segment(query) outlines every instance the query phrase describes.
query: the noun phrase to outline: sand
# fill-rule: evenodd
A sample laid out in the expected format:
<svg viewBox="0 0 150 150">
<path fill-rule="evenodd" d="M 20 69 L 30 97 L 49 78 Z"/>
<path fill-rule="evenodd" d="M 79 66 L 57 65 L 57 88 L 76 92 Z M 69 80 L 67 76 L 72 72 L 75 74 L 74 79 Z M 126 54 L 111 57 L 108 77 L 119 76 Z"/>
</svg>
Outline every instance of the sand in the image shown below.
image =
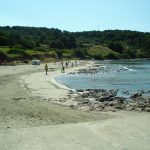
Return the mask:
<svg viewBox="0 0 150 150">
<path fill-rule="evenodd" d="M 43 67 L 44 69 L 44 64 L 39 66 L 26 65 L 10 66 L 0 66 L 0 138 L 0 150 L 23 150 L 27 149 L 32 150 L 48 150 L 52 149 L 61 150 L 100 150 L 117 149 L 128 150 L 130 149 L 149 150 L 150 148 L 149 144 L 150 140 L 150 113 L 126 112 L 122 111 L 113 113 L 111 112 L 105 113 L 76 111 L 56 103 L 61 99 L 59 98 L 67 98 L 67 95 L 69 88 L 55 81 L 54 77 L 62 74 L 60 70 L 60 64 L 52 64 L 48 64 L 49 68 L 55 68 L 55 71 L 50 71 L 46 77 Z M 86 67 L 84 62 L 79 67 L 67 69 L 67 73 L 80 68 Z M 86 64 L 91 66 L 91 62 L 87 63 Z"/>
</svg>

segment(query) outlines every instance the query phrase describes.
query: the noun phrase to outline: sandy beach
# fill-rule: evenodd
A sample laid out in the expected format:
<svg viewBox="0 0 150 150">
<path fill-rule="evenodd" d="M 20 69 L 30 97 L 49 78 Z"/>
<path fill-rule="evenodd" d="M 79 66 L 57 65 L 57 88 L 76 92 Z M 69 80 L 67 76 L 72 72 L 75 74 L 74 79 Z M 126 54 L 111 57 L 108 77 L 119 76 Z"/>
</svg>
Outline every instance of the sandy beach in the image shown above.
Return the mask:
<svg viewBox="0 0 150 150">
<path fill-rule="evenodd" d="M 44 97 L 46 99 L 51 99 L 56 101 L 57 100 L 61 98 L 67 98 L 67 94 L 69 90 L 71 90 L 70 88 L 58 82 L 56 82 L 54 78 L 57 76 L 58 76 L 72 72 L 73 72 L 79 69 L 87 68 L 88 66 L 92 66 L 93 62 L 91 61 L 92 62 L 84 63 L 84 65 L 80 65 L 77 67 L 71 68 L 71 66 L 69 66 L 66 70 L 65 68 L 65 73 L 62 73 L 61 70 L 61 65 L 62 64 L 58 63 L 54 65 L 55 64 L 49 64 L 49 68 L 54 68 L 57 70 L 48 72 L 48 75 L 44 75 L 46 74 L 42 72 L 33 73 L 29 75 L 21 76 L 20 78 L 20 82 L 23 87 L 28 89 L 33 92 L 32 93 L 33 95 L 38 96 Z"/>
<path fill-rule="evenodd" d="M 122 150 L 149 150 L 150 148 L 149 144 L 150 140 L 150 114 L 145 112 L 127 112 L 123 111 L 115 112 L 85 112 L 77 110 L 73 110 L 66 106 L 60 105 L 62 99 L 68 99 L 68 94 L 69 88 L 55 81 L 54 77 L 61 75 L 61 64 L 48 63 L 49 69 L 48 75 L 45 75 L 44 68 L 45 63 L 39 66 L 26 65 L 10 66 L 0 66 L 0 138 L 0 150 L 27 150 L 25 149 L 34 150 L 47 150 L 51 149 L 62 150 L 73 150 L 77 149 L 82 150 L 117 150 L 115 149 Z M 66 69 L 66 73 L 75 71 L 75 70 L 92 65 L 92 62 L 81 62 L 78 67 L 70 68 Z"/>
</svg>

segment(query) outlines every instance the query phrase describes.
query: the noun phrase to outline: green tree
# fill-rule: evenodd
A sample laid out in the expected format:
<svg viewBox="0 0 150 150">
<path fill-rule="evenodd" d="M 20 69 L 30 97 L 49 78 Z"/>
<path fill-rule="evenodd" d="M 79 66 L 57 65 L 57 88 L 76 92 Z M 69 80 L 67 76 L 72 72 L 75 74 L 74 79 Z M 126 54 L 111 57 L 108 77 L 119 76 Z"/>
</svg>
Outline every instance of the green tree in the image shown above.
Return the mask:
<svg viewBox="0 0 150 150">
<path fill-rule="evenodd" d="M 83 49 L 79 49 L 75 51 L 75 57 L 82 59 L 86 58 L 88 56 L 87 51 L 88 50 Z"/>
<path fill-rule="evenodd" d="M 67 44 L 67 48 L 75 48 L 76 46 L 76 41 L 74 36 L 70 35 L 68 38 Z"/>
<path fill-rule="evenodd" d="M 107 54 L 106 57 L 108 59 L 119 59 L 120 57 L 121 56 L 117 53 L 111 52 Z"/>
<path fill-rule="evenodd" d="M 113 43 L 111 42 L 108 47 L 114 51 L 121 53 L 123 52 L 123 48 L 121 44 L 117 42 L 115 43 Z"/>
<path fill-rule="evenodd" d="M 123 56 L 123 58 L 129 59 L 132 58 L 132 59 L 136 58 L 137 52 L 138 51 L 131 49 L 127 49 L 129 50 L 124 51 Z"/>
</svg>

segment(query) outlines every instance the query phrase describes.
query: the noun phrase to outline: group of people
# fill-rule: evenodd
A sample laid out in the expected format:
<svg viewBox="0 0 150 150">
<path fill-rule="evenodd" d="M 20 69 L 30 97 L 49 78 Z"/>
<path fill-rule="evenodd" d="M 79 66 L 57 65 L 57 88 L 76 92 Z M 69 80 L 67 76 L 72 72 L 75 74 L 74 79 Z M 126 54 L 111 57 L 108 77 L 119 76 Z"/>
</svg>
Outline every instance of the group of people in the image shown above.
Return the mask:
<svg viewBox="0 0 150 150">
<path fill-rule="evenodd" d="M 66 62 L 62 61 L 61 64 L 62 67 L 61 68 L 62 73 L 65 73 L 65 68 L 66 70 L 69 66 L 69 64 L 72 69 L 75 65 L 76 68 L 78 65 L 78 61 L 76 60 L 74 61 L 69 62 L 71 61 L 64 61 Z M 46 76 L 48 72 L 48 66 L 46 63 L 44 70 L 45 68 Z"/>
<path fill-rule="evenodd" d="M 69 62 L 71 61 L 62 62 L 64 61 L 61 62 L 62 66 L 62 71 L 64 74 L 65 71 L 65 67 L 67 69 L 69 66 L 69 64 L 72 69 L 75 65 L 76 68 L 78 65 L 78 64 L 77 60 L 73 61 Z"/>
</svg>

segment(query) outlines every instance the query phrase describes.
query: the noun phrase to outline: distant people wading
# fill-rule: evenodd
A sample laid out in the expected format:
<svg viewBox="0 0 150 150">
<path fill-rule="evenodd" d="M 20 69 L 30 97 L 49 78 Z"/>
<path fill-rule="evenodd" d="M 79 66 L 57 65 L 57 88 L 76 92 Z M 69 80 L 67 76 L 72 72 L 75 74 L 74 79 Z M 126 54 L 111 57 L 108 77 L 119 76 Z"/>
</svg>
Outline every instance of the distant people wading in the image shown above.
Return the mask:
<svg viewBox="0 0 150 150">
<path fill-rule="evenodd" d="M 66 60 L 66 68 L 68 68 L 68 62 Z"/>
<path fill-rule="evenodd" d="M 63 66 L 61 70 L 62 73 L 65 73 L 65 67 Z"/>
<path fill-rule="evenodd" d="M 61 64 L 63 68 L 63 60 L 61 63 Z"/>
<path fill-rule="evenodd" d="M 75 65 L 77 68 L 77 60 L 75 60 Z"/>
<path fill-rule="evenodd" d="M 47 76 L 48 69 L 48 65 L 46 63 L 45 68 L 46 74 Z"/>
<path fill-rule="evenodd" d="M 72 61 L 71 67 L 73 68 L 74 64 Z"/>
</svg>

